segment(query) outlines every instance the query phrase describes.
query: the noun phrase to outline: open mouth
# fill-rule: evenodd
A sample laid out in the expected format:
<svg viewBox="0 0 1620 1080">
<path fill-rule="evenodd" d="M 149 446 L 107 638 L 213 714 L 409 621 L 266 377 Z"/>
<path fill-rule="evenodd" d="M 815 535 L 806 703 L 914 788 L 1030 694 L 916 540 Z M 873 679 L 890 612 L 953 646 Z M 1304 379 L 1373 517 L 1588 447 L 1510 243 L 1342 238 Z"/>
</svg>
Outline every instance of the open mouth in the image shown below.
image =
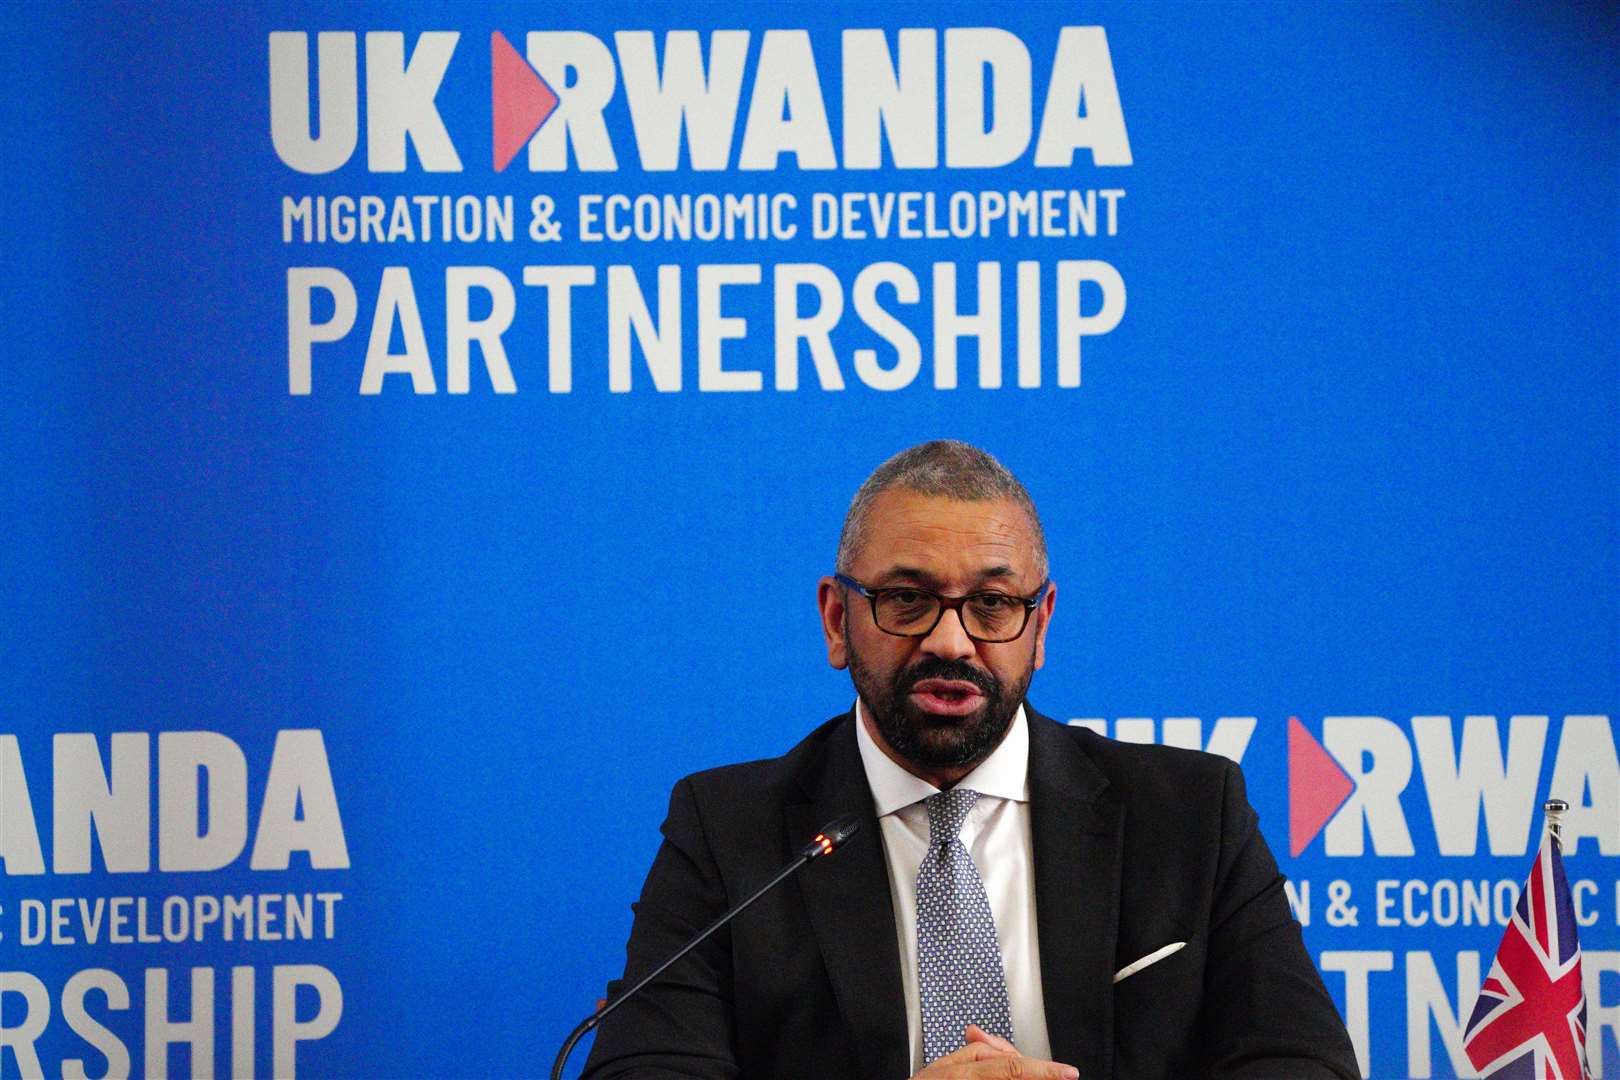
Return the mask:
<svg viewBox="0 0 1620 1080">
<path fill-rule="evenodd" d="M 982 702 L 984 695 L 981 689 L 973 683 L 961 680 L 926 679 L 918 682 L 910 691 L 909 698 L 918 707 L 928 712 L 951 716 L 968 714 L 976 710 Z"/>
</svg>

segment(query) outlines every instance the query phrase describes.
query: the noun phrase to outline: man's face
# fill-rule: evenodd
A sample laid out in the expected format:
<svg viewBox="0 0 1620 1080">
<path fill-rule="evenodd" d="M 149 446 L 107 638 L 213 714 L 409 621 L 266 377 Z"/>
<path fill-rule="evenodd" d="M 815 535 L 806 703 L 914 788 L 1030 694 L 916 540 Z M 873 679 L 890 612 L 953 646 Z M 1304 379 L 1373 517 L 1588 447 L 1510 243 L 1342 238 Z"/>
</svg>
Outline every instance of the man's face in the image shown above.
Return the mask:
<svg viewBox="0 0 1620 1080">
<path fill-rule="evenodd" d="M 877 743 L 902 765 L 926 779 L 955 782 L 1000 743 L 1036 669 L 1044 663 L 1044 638 L 1056 596 L 1050 588 L 1019 637 L 1006 643 L 982 643 L 969 638 L 957 612 L 946 611 L 926 638 L 892 636 L 876 627 L 868 599 L 826 577 L 819 588 L 823 627 L 832 666 L 849 668 Z M 989 591 L 1029 597 L 1040 588 L 1032 522 L 1011 499 L 962 501 L 892 488 L 880 494 L 869 509 L 864 547 L 855 556 L 848 575 L 871 589 L 910 585 L 951 597 Z"/>
</svg>

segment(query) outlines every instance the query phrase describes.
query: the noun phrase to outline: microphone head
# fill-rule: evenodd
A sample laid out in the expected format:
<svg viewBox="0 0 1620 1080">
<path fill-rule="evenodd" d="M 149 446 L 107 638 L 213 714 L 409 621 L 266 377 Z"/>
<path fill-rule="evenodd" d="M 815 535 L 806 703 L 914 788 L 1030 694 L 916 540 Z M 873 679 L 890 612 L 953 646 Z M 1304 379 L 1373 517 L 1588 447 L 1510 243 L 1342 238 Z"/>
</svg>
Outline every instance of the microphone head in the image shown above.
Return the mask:
<svg viewBox="0 0 1620 1080">
<path fill-rule="evenodd" d="M 854 815 L 844 815 L 833 820 L 824 825 L 815 837 L 801 849 L 801 854 L 812 859 L 830 854 L 842 845 L 858 831 L 861 821 Z"/>
</svg>

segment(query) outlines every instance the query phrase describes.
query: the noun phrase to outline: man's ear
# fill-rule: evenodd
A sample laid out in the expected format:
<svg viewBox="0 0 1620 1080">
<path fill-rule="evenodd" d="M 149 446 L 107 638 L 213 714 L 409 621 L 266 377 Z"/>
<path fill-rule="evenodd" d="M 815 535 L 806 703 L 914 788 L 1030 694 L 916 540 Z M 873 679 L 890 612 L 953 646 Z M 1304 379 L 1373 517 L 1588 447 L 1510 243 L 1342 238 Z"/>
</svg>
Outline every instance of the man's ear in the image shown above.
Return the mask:
<svg viewBox="0 0 1620 1080">
<path fill-rule="evenodd" d="M 1051 617 L 1054 609 L 1057 586 L 1055 582 L 1050 582 L 1041 602 L 1033 615 L 1036 625 L 1036 633 L 1033 665 L 1038 670 L 1044 663 L 1044 644 Z"/>
<path fill-rule="evenodd" d="M 831 577 L 822 577 L 818 585 L 818 602 L 823 632 L 827 647 L 828 661 L 833 668 L 842 670 L 847 667 L 848 660 L 847 643 L 845 632 L 846 616 L 845 589 Z"/>
</svg>

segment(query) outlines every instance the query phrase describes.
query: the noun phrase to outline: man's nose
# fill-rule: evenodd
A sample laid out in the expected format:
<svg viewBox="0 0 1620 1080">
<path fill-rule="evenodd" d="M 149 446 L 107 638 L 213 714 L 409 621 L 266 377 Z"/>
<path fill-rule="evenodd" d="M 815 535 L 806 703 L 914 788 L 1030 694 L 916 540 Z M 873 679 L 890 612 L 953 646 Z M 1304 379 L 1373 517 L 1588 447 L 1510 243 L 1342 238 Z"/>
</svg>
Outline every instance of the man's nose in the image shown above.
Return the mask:
<svg viewBox="0 0 1620 1080">
<path fill-rule="evenodd" d="M 960 609 L 944 611 L 934 628 L 922 642 L 921 647 L 924 652 L 947 659 L 968 659 L 976 654 L 975 642 L 967 634 L 963 623 Z"/>
</svg>

